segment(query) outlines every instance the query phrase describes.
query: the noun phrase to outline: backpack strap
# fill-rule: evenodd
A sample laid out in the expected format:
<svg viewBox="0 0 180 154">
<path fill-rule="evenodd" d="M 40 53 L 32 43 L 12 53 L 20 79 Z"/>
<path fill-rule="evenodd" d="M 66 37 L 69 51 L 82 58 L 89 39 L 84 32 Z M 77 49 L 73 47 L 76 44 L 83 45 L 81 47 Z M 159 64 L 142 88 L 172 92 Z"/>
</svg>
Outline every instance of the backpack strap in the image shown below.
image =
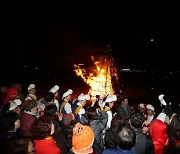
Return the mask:
<svg viewBox="0 0 180 154">
<path fill-rule="evenodd" d="M 61 113 L 64 107 L 67 102 L 65 101 L 61 104 L 59 112 Z"/>
<path fill-rule="evenodd" d="M 79 112 L 83 107 L 82 106 L 78 106 L 74 112 L 76 114 L 76 116 Z"/>
<path fill-rule="evenodd" d="M 104 110 L 105 112 L 110 111 L 110 108 L 109 107 L 105 107 Z"/>
</svg>

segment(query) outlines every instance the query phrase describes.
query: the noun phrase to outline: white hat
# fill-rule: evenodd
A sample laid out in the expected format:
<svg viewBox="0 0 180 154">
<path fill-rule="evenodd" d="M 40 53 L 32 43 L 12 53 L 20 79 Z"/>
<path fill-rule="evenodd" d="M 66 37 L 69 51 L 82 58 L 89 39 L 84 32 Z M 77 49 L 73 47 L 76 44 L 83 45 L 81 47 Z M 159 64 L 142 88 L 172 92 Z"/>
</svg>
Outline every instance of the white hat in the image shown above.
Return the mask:
<svg viewBox="0 0 180 154">
<path fill-rule="evenodd" d="M 59 90 L 59 86 L 57 85 L 55 85 L 55 86 L 51 88 L 49 92 L 55 93 Z"/>
<path fill-rule="evenodd" d="M 161 104 L 163 105 L 167 105 L 167 104 L 164 99 L 163 97 L 166 95 L 162 94 L 158 96 L 158 100 L 159 99 Z"/>
<path fill-rule="evenodd" d="M 30 84 L 28 88 L 27 89 L 28 91 L 33 88 L 35 88 L 35 84 Z"/>
<path fill-rule="evenodd" d="M 146 105 L 142 103 L 141 102 L 138 106 L 138 108 L 142 108 L 146 109 Z"/>
<path fill-rule="evenodd" d="M 151 110 L 154 111 L 154 107 L 150 104 L 149 103 L 146 107 L 146 108 Z"/>
<path fill-rule="evenodd" d="M 19 105 L 21 105 L 21 103 L 22 103 L 20 99 L 15 99 L 14 101 L 10 101 L 10 106 L 9 111 L 13 110 L 14 109 Z"/>
<path fill-rule="evenodd" d="M 105 102 L 109 103 L 110 102 L 116 101 L 117 100 L 117 96 L 115 95 L 108 95 L 105 101 Z"/>
<path fill-rule="evenodd" d="M 67 96 L 73 93 L 72 89 L 68 89 L 68 91 L 67 91 L 62 95 L 62 99 Z"/>
<path fill-rule="evenodd" d="M 89 100 L 90 98 L 90 97 L 87 93 L 85 96 L 82 92 L 78 97 L 78 98 L 79 101 L 84 100 Z"/>
<path fill-rule="evenodd" d="M 157 118 L 155 119 L 161 120 L 163 123 L 165 120 L 166 114 L 162 112 L 157 116 Z"/>
</svg>

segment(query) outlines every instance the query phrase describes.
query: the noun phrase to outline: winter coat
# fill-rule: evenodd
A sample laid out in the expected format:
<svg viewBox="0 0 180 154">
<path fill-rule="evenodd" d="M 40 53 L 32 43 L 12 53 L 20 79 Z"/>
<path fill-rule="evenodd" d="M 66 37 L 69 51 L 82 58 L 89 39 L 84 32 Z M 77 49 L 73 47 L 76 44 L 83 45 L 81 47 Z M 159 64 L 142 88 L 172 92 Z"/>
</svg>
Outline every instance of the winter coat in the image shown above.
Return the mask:
<svg viewBox="0 0 180 154">
<path fill-rule="evenodd" d="M 127 108 L 127 114 L 124 108 L 123 108 L 121 104 L 118 109 L 118 113 L 122 116 L 127 123 L 128 123 L 129 119 L 133 112 L 131 108 L 130 107 L 130 106 L 125 107 Z"/>
<path fill-rule="evenodd" d="M 60 150 L 57 146 L 54 139 L 50 138 L 45 138 L 47 139 L 38 140 L 34 140 L 36 154 L 49 154 L 47 153 L 52 154 L 61 154 Z"/>
<path fill-rule="evenodd" d="M 106 112 L 102 110 L 102 111 L 99 112 L 99 115 L 97 120 L 92 120 L 90 123 L 91 128 L 92 128 L 94 133 L 95 139 L 93 146 L 94 152 L 100 154 L 98 153 L 102 153 L 102 151 L 104 148 L 103 133 L 103 129 L 104 131 L 108 118 L 108 116 Z"/>
<path fill-rule="evenodd" d="M 136 139 L 135 150 L 137 154 L 154 154 L 154 146 L 151 136 L 146 135 L 142 133 L 140 128 L 133 128 L 135 131 L 136 135 Z"/>
<path fill-rule="evenodd" d="M 20 127 L 20 134 L 23 136 L 31 136 L 31 126 L 36 118 L 38 118 L 36 116 L 28 114 L 29 113 L 21 112 L 20 117 L 21 126 Z"/>
<path fill-rule="evenodd" d="M 155 149 L 155 154 L 163 154 L 164 148 L 166 147 L 168 139 L 168 136 L 166 132 L 167 131 L 167 127 L 166 124 L 161 121 L 161 120 L 156 119 L 154 120 L 150 123 L 149 130 L 149 132 L 151 135 Z"/>
</svg>

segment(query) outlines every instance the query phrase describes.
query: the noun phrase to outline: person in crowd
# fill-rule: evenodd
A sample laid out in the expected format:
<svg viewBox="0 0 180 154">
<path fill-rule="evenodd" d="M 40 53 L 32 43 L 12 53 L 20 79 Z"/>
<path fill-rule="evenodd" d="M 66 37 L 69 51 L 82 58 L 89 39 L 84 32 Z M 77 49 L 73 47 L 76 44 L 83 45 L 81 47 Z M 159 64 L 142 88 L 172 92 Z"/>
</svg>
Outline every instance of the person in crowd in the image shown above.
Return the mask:
<svg viewBox="0 0 180 154">
<path fill-rule="evenodd" d="M 121 103 L 118 109 L 118 113 L 122 115 L 122 118 L 123 116 L 125 120 L 127 124 L 128 124 L 130 116 L 131 116 L 133 112 L 131 108 L 128 104 L 129 102 L 128 101 L 128 97 L 125 95 L 121 97 L 121 102 L 120 100 Z"/>
<path fill-rule="evenodd" d="M 10 106 L 9 111 L 18 113 L 20 116 L 21 110 L 21 105 L 22 103 L 20 99 L 15 99 L 15 100 L 10 102 Z"/>
<path fill-rule="evenodd" d="M 94 142 L 94 133 L 91 127 L 89 126 L 83 125 L 79 123 L 77 123 L 73 129 L 72 144 L 72 152 L 76 154 L 84 153 L 87 154 L 91 154 L 93 153 L 93 149 L 92 146 Z"/>
<path fill-rule="evenodd" d="M 138 113 L 133 113 L 130 118 L 130 125 L 134 130 L 136 134 L 136 139 L 135 150 L 137 154 L 154 154 L 154 145 L 152 139 L 150 135 L 146 135 L 142 133 L 142 128 L 145 121 L 145 117 L 140 113 L 136 112 Z"/>
<path fill-rule="evenodd" d="M 19 115 L 17 113 L 13 112 L 8 112 L 10 113 L 7 113 L 2 116 L 1 115 L 0 122 L 0 149 L 3 148 L 4 145 L 8 142 L 13 139 L 15 139 L 19 137 L 18 130 L 20 126 L 20 124 Z"/>
<path fill-rule="evenodd" d="M 73 92 L 71 89 L 68 89 L 68 92 L 67 90 L 64 94 L 63 92 L 62 99 L 62 103 L 61 103 L 59 112 L 63 114 L 67 114 L 72 113 L 72 110 L 70 102 L 71 100 L 71 96 Z"/>
<path fill-rule="evenodd" d="M 162 112 L 166 114 L 170 119 L 172 115 L 172 107 L 171 102 L 168 97 L 163 94 L 162 94 L 158 96 L 159 102 L 160 100 L 160 105 L 162 108 Z"/>
<path fill-rule="evenodd" d="M 109 129 L 111 126 L 111 122 L 113 118 L 113 114 L 111 110 L 113 108 L 114 104 L 114 103 L 117 99 L 117 96 L 115 95 L 109 95 L 105 98 L 107 99 L 103 102 L 104 109 L 106 112 L 108 116 L 108 121 L 107 122 L 106 129 Z"/>
<path fill-rule="evenodd" d="M 135 150 L 136 136 L 135 131 L 129 126 L 125 125 L 120 127 L 119 127 L 116 132 L 115 135 L 115 139 L 117 146 L 117 148 L 111 149 L 105 149 L 102 154 L 136 154 Z"/>
<path fill-rule="evenodd" d="M 57 100 L 59 92 L 58 93 L 59 87 L 60 86 L 56 85 L 55 86 L 51 88 L 49 92 L 52 92 L 54 95 L 53 101 L 52 101 L 57 107 L 57 111 L 59 111 L 59 101 Z"/>
<path fill-rule="evenodd" d="M 30 84 L 27 89 L 29 94 L 27 96 L 25 99 L 25 101 L 28 100 L 32 100 L 37 101 L 37 98 L 35 94 L 36 92 L 35 84 Z"/>
<path fill-rule="evenodd" d="M 43 115 L 44 113 L 44 111 L 45 107 L 49 105 L 50 104 L 52 104 L 55 96 L 54 97 L 54 93 L 50 92 L 46 93 L 48 94 L 45 94 L 44 98 L 39 99 L 38 102 L 38 112 L 39 116 Z"/>
<path fill-rule="evenodd" d="M 25 96 L 22 92 L 22 84 L 20 83 L 13 83 L 11 86 L 11 88 L 16 88 L 18 92 L 19 99 L 23 102 L 25 101 Z"/>
<path fill-rule="evenodd" d="M 8 88 L 6 95 L 3 101 L 5 103 L 7 103 L 16 99 L 19 99 L 18 92 L 19 91 L 15 88 Z"/>
<path fill-rule="evenodd" d="M 180 153 L 180 116 L 179 114 L 175 114 L 177 115 L 174 115 L 170 124 L 169 128 L 168 141 L 167 145 L 164 150 L 164 154 L 171 154 Z"/>
<path fill-rule="evenodd" d="M 19 114 L 20 116 L 21 110 L 21 105 L 22 103 L 20 99 L 15 99 L 14 101 L 10 101 L 9 103 L 4 104 L 4 106 L 3 106 L 1 111 L 0 116 L 9 112 L 15 112 Z"/>
<path fill-rule="evenodd" d="M 85 115 L 86 116 L 82 116 L 81 121 L 82 124 L 85 124 L 91 127 L 93 130 L 95 136 L 95 140 L 93 146 L 94 152 L 99 154 L 100 152 L 101 154 L 104 148 L 104 138 L 103 133 L 106 126 L 108 120 L 108 116 L 106 112 L 103 109 L 102 103 L 99 100 L 98 104 L 100 109 L 97 113 L 97 108 L 94 107 L 94 103 L 93 101 L 91 107 L 87 108 Z"/>
<path fill-rule="evenodd" d="M 34 100 L 29 100 L 31 99 L 27 100 L 22 104 L 22 110 L 23 110 L 20 115 L 21 124 L 20 131 L 21 136 L 31 136 L 31 126 L 33 123 L 36 118 L 37 120 L 37 111 L 38 113 L 37 106 L 37 102 Z"/>
<path fill-rule="evenodd" d="M 35 154 L 35 151 L 33 142 L 31 138 L 17 138 L 19 139 L 15 139 L 11 141 L 5 145 L 1 152 L 1 154 Z"/>
<path fill-rule="evenodd" d="M 80 122 L 72 116 L 75 114 L 66 114 L 64 115 L 63 116 L 61 125 L 60 129 L 61 128 L 60 132 L 61 132 L 60 134 L 59 131 L 56 131 L 54 135 L 54 139 L 56 140 L 56 143 L 61 150 L 61 154 L 62 153 L 68 154 L 71 153 L 72 143 L 73 129 L 77 122 Z M 67 146 L 62 146 L 65 144 Z M 62 132 L 63 135 L 61 135 Z M 63 139 L 63 143 L 62 141 Z"/>
<path fill-rule="evenodd" d="M 80 120 L 83 114 L 84 116 L 85 113 L 85 109 L 83 108 L 86 104 L 86 101 L 90 99 L 90 97 L 87 93 L 86 95 L 82 93 L 78 96 L 78 102 L 73 104 L 72 108 L 72 112 L 76 115 L 76 118 Z"/>
<path fill-rule="evenodd" d="M 138 103 L 138 111 L 143 114 L 146 119 L 147 117 L 147 112 L 146 114 L 147 109 L 145 104 L 144 103 L 140 103 L 139 105 Z"/>
<path fill-rule="evenodd" d="M 36 154 L 45 154 L 49 153 L 54 154 L 60 154 L 61 152 L 57 145 L 56 145 L 55 141 L 52 137 L 52 136 L 54 133 L 54 124 L 52 120 L 51 122 L 51 119 L 44 115 L 34 121 L 31 128 L 32 136 L 34 142 Z"/>
<path fill-rule="evenodd" d="M 147 104 L 146 109 L 147 107 L 147 120 L 149 123 L 153 120 L 156 119 L 155 113 L 155 109 L 151 104 Z"/>
<path fill-rule="evenodd" d="M 58 113 L 57 110 L 57 106 L 53 103 L 48 105 L 47 105 L 44 110 L 44 115 L 48 115 L 46 116 L 50 115 L 51 115 L 51 116 L 53 119 L 55 125 L 55 129 L 56 128 L 60 127 L 60 124 L 62 120 L 62 116 L 64 115 Z"/>
<path fill-rule="evenodd" d="M 167 144 L 168 140 L 167 129 L 167 125 L 163 122 L 161 121 L 163 120 L 155 119 L 150 123 L 149 128 L 149 130 L 148 131 L 152 138 L 155 150 L 155 154 L 163 154 L 163 152 Z"/>
<path fill-rule="evenodd" d="M 111 123 L 111 125 L 110 129 L 106 130 L 104 139 L 105 141 L 105 149 L 112 148 L 116 148 L 117 146 L 117 145 L 114 139 L 115 138 L 115 134 L 117 130 L 120 126 L 125 124 L 123 117 L 122 118 L 120 114 L 115 114 L 115 115 L 112 120 Z"/>
</svg>

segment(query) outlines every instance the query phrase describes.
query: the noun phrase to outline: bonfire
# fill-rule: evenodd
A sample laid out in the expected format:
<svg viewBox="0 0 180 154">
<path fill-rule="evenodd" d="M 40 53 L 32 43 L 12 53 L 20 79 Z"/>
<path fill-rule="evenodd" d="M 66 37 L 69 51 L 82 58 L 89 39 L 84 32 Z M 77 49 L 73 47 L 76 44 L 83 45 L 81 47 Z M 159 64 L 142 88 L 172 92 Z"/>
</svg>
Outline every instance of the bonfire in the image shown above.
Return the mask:
<svg viewBox="0 0 180 154">
<path fill-rule="evenodd" d="M 95 99 L 98 95 L 101 99 L 103 98 L 109 94 L 114 94 L 113 88 L 112 87 L 110 71 L 110 66 L 107 60 L 103 62 L 103 64 L 98 61 L 94 61 L 95 69 L 96 67 L 95 74 L 94 72 L 90 72 L 82 68 L 78 65 L 74 64 L 74 70 L 77 76 L 80 76 L 83 80 L 84 82 L 90 86 L 89 93 L 90 96 Z M 94 58 L 92 55 L 91 59 L 94 60 Z"/>
</svg>

